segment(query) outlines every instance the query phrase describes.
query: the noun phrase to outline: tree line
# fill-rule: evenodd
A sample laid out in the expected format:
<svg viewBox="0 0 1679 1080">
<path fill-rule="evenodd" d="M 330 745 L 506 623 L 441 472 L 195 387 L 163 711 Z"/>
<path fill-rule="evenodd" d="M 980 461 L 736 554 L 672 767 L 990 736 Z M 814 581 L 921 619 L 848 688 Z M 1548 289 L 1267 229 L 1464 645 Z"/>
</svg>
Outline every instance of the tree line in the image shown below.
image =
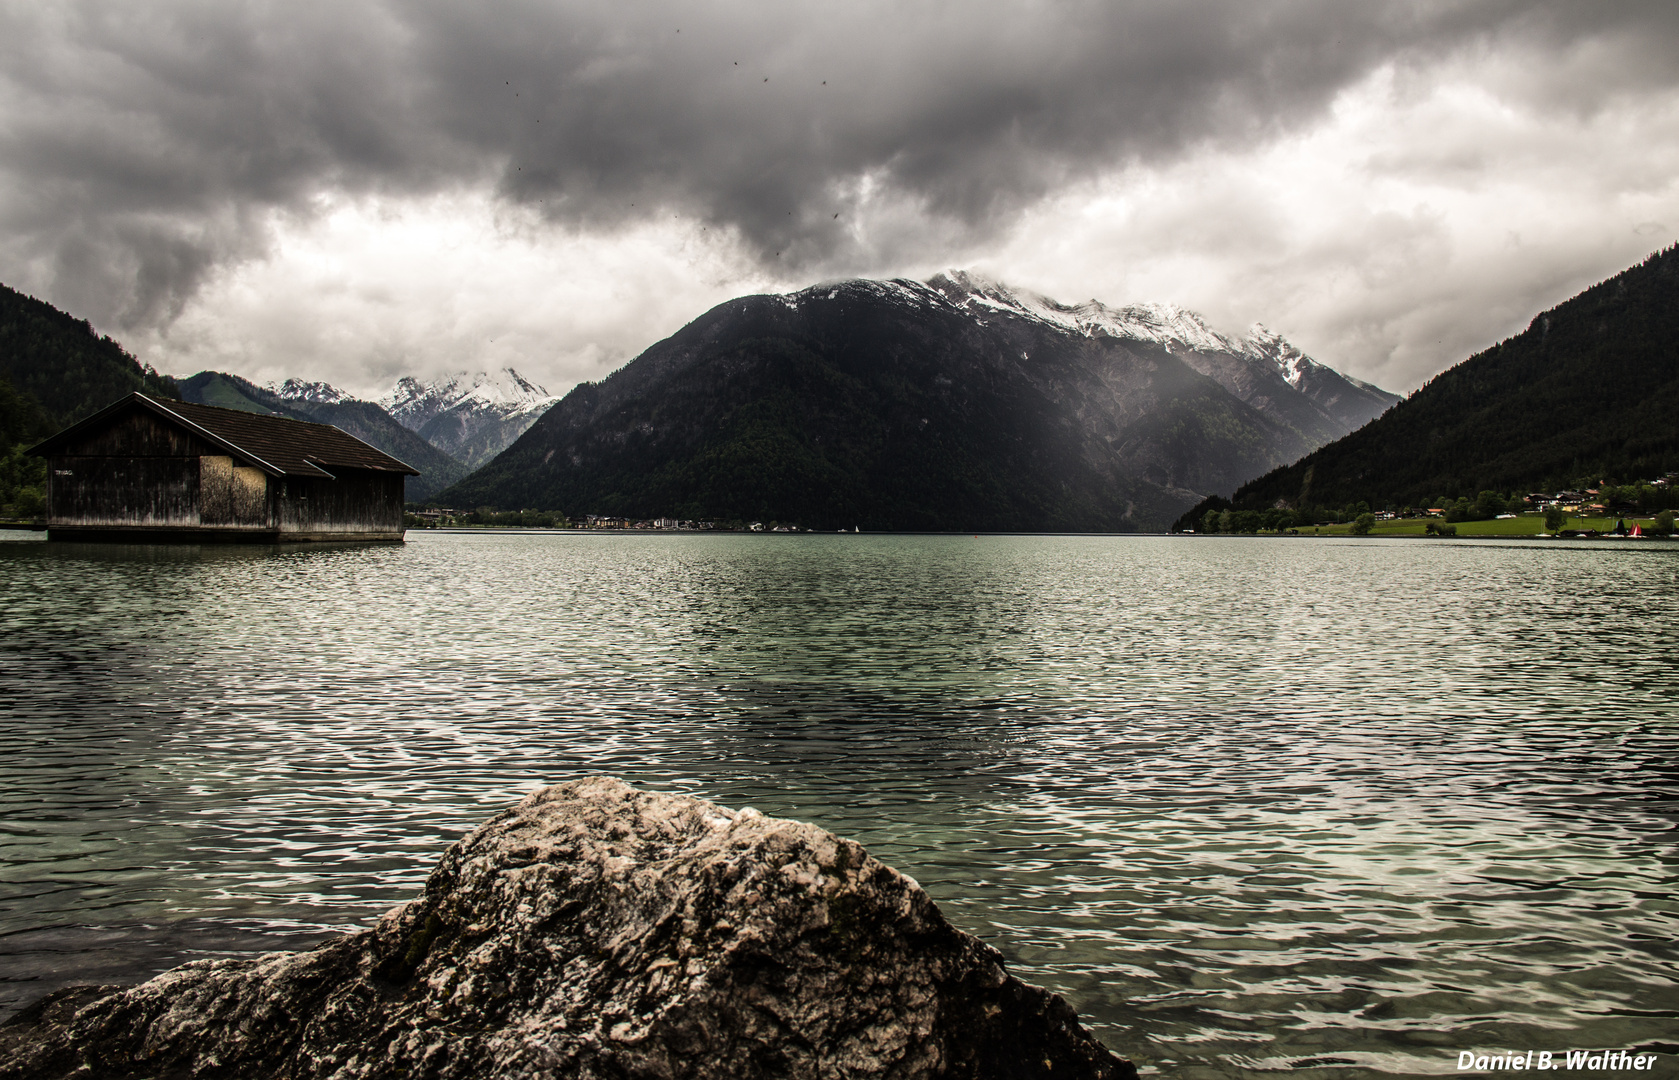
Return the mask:
<svg viewBox="0 0 1679 1080">
<path fill-rule="evenodd" d="M 1227 500 L 1214 497 L 1198 507 L 1199 516 L 1185 515 L 1174 530 L 1204 533 L 1255 534 L 1259 532 L 1285 532 L 1305 527 L 1350 524 L 1355 535 L 1369 534 L 1376 521 L 1374 510 L 1364 501 L 1337 508 L 1310 506 L 1298 509 L 1272 507 L 1262 511 L 1237 508 Z M 1455 535 L 1458 523 L 1492 520 L 1504 515 L 1529 512 L 1528 499 L 1519 493 L 1503 494 L 1489 490 L 1480 492 L 1476 498 L 1438 499 L 1425 508 L 1401 508 L 1391 511 L 1398 516 L 1416 516 L 1429 510 L 1441 510 L 1444 524 L 1429 523 L 1426 531 L 1440 535 Z M 1655 515 L 1654 532 L 1671 533 L 1678 499 L 1671 486 L 1641 484 L 1598 488 L 1598 496 L 1614 514 L 1635 513 L 1641 516 Z M 1570 513 L 1555 505 L 1543 509 L 1546 527 L 1551 533 L 1561 531 L 1570 519 Z"/>
</svg>

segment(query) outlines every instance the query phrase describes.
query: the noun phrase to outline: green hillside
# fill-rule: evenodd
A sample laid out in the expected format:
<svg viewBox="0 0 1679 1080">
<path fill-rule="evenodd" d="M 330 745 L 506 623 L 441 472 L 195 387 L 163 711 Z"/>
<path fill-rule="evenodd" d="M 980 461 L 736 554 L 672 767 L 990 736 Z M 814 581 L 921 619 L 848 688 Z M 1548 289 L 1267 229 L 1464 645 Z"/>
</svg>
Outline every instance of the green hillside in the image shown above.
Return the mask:
<svg viewBox="0 0 1679 1080">
<path fill-rule="evenodd" d="M 204 371 L 179 380 L 183 401 L 266 415 L 279 415 L 297 419 L 305 419 L 302 415 L 288 408 L 253 384 L 239 377 L 212 371 Z M 264 401 L 258 398 L 269 398 L 274 400 Z"/>
<path fill-rule="evenodd" d="M 25 457 L 22 450 L 57 430 L 86 416 L 135 390 L 163 398 L 179 398 L 175 381 L 140 364 L 114 340 L 97 334 L 86 322 L 0 284 L 0 518 L 38 518 L 44 511 L 45 460 Z"/>
<path fill-rule="evenodd" d="M 1209 509 L 1264 511 L 1281 505 L 1311 514 L 1366 502 L 1371 509 L 1448 505 L 1457 498 L 1476 499 L 1481 492 L 1519 493 L 1632 482 L 1679 470 L 1679 256 L 1676 245 L 1536 317 L 1527 329 L 1443 372 L 1384 415 L 1346 437 L 1241 486 L 1229 500 L 1209 499 L 1179 518 L 1176 528 L 1194 528 Z"/>
</svg>

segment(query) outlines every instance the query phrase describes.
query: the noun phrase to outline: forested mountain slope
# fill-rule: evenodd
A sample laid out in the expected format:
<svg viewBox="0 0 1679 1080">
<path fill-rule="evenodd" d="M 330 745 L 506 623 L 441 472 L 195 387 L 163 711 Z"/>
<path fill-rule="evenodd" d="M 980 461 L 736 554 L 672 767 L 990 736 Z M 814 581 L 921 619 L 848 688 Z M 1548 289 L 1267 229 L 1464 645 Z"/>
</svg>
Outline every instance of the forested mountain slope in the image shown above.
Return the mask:
<svg viewBox="0 0 1679 1080">
<path fill-rule="evenodd" d="M 179 397 L 174 381 L 143 366 L 112 339 L 97 334 L 87 322 L 0 284 L 0 517 L 34 518 L 44 512 L 45 460 L 25 457 L 23 449 L 86 416 L 136 389 L 161 398 Z"/>
<path fill-rule="evenodd" d="M 1264 402 L 1250 403 L 1190 362 L 1196 348 L 1169 335 L 1152 339 L 1079 325 L 1065 307 L 1044 313 L 946 277 L 931 282 L 858 280 L 823 285 L 785 296 L 751 296 L 719 305 L 600 383 L 579 385 L 495 461 L 438 497 L 452 505 L 557 510 L 567 513 L 794 522 L 811 528 L 1103 531 L 1159 530 L 1209 492 L 1230 491 L 1244 478 L 1298 456 L 1322 441 Z"/>
<path fill-rule="evenodd" d="M 0 376 L 40 404 L 53 424 L 65 427 L 132 391 L 141 391 L 160 398 L 179 398 L 173 379 L 143 366 L 113 339 L 96 334 L 89 324 L 40 301 L 0 285 Z"/>
<path fill-rule="evenodd" d="M 1458 497 L 1475 498 L 1480 491 L 1519 492 L 1564 489 L 1584 480 L 1636 481 L 1679 469 L 1679 247 L 1671 247 L 1534 318 L 1526 330 L 1448 369 L 1375 421 L 1289 465 L 1240 486 L 1230 501 L 1200 505 L 1180 519 L 1179 527 L 1193 527 L 1207 508 L 1339 507 L 1362 501 L 1375 508 L 1436 505 Z"/>
</svg>

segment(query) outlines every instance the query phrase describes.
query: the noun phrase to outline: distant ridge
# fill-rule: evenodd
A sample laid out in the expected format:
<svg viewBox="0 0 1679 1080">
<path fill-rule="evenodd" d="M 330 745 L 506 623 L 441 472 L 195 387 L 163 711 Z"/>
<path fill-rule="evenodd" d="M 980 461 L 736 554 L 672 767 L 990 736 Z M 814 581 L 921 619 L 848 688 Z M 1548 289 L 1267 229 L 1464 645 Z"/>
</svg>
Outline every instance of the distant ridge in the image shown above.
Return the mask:
<svg viewBox="0 0 1679 1080">
<path fill-rule="evenodd" d="M 269 382 L 263 388 L 283 400 L 296 403 L 321 404 L 337 404 L 356 400 L 353 395 L 325 382 L 289 378 L 282 382 Z"/>
<path fill-rule="evenodd" d="M 494 461 L 438 497 L 443 502 L 614 516 L 779 521 L 820 528 L 1042 531 L 1161 531 L 1186 507 L 1316 447 L 1386 408 L 1396 398 L 1313 362 L 1273 335 L 1238 339 L 1215 333 L 1194 313 L 1168 308 L 1071 307 L 958 272 L 923 281 L 850 279 L 787 294 L 743 297 L 717 306 L 601 382 L 577 386 Z"/>
<path fill-rule="evenodd" d="M 1679 468 L 1679 247 L 1674 245 L 1534 318 L 1526 330 L 1447 369 L 1377 420 L 1287 466 L 1240 486 L 1230 500 L 1208 501 L 1183 516 L 1175 527 L 1191 529 L 1208 508 L 1341 507 L 1362 501 L 1374 508 L 1439 505 L 1436 500 L 1476 497 L 1480 491 L 1518 492 L 1558 490 L 1587 479 L 1625 482 L 1653 478 Z"/>
</svg>

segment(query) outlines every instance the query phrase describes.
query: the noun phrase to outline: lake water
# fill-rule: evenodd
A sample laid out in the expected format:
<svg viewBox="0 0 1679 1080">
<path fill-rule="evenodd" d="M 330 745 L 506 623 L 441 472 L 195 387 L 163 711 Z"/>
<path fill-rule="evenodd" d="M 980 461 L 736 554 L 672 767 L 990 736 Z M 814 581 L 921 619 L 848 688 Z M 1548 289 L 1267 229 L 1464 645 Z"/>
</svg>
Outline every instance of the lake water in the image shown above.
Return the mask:
<svg viewBox="0 0 1679 1080">
<path fill-rule="evenodd" d="M 1633 1047 L 1679 1055 L 1679 544 L 1076 537 L 411 534 L 408 545 L 304 550 L 174 549 L 0 543 L 0 1011 L 68 982 L 139 978 L 190 957 L 311 944 L 415 894 L 443 847 L 532 787 L 596 772 L 815 822 L 849 836 L 923 884 L 954 923 L 1000 948 L 1020 977 L 1061 991 L 1114 1049 L 1176 1077 L 1455 1074 L 1457 1051 Z"/>
</svg>

